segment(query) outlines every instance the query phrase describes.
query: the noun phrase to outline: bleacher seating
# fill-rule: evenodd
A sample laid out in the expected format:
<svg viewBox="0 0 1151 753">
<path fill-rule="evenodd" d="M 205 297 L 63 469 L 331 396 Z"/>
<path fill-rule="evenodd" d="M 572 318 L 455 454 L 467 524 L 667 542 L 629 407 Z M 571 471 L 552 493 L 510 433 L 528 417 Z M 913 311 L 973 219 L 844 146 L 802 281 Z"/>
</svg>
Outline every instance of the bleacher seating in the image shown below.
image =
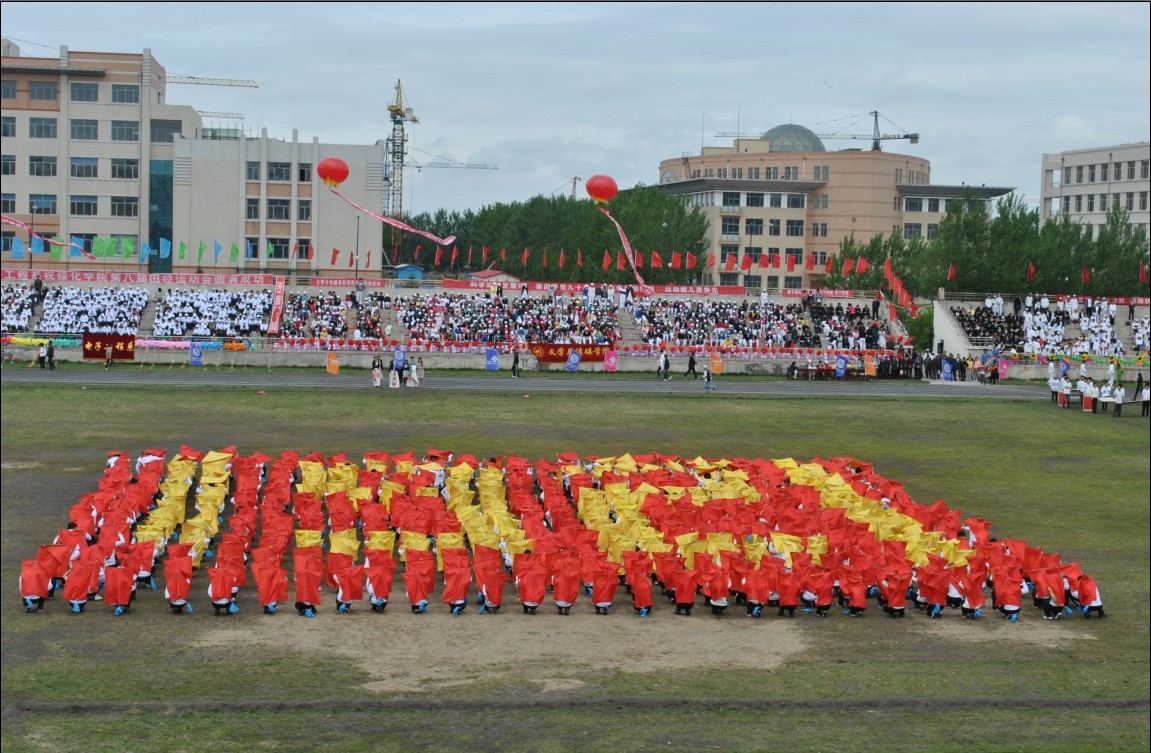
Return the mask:
<svg viewBox="0 0 1151 753">
<path fill-rule="evenodd" d="M 29 323 L 34 311 L 37 300 L 37 294 L 31 285 L 7 285 L 3 288 L 2 297 L 2 327 L 4 332 L 27 332 Z"/>
<path fill-rule="evenodd" d="M 88 333 L 134 335 L 138 333 L 142 316 L 149 299 L 148 291 L 139 287 L 85 287 L 48 287 L 44 300 L 42 314 L 36 331 L 47 334 L 61 333 L 76 334 Z"/>
<path fill-rule="evenodd" d="M 193 289 L 170 289 L 163 293 L 157 308 L 152 334 L 156 337 L 185 336 L 206 337 L 245 337 L 262 336 L 268 331 L 268 318 L 272 304 L 272 292 L 267 289 L 238 291 Z"/>
</svg>

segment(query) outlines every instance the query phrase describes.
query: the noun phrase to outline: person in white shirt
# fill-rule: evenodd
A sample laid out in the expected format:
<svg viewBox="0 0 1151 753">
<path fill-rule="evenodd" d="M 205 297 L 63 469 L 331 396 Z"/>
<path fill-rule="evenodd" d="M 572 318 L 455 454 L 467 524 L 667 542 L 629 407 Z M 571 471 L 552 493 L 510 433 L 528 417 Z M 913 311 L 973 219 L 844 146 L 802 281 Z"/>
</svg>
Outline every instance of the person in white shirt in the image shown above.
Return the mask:
<svg viewBox="0 0 1151 753">
<path fill-rule="evenodd" d="M 1121 381 L 1117 386 L 1114 392 L 1114 398 L 1115 402 L 1113 415 L 1117 418 L 1121 417 L 1123 403 L 1126 396 L 1126 391 Z"/>
</svg>

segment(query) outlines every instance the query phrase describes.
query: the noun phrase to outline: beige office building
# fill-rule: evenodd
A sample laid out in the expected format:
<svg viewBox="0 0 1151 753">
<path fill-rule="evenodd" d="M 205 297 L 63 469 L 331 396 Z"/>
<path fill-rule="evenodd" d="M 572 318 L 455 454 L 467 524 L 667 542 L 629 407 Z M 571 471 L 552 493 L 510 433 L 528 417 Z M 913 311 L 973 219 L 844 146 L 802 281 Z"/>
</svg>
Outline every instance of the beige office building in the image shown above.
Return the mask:
<svg viewBox="0 0 1151 753">
<path fill-rule="evenodd" d="M 730 147 L 704 147 L 700 153 L 660 162 L 660 184 L 665 190 L 704 210 L 711 224 L 709 251 L 716 263 L 702 271 L 702 283 L 774 289 L 819 288 L 828 258 L 836 258 L 841 241 L 853 235 L 864 243 L 877 234 L 932 238 L 950 203 L 968 192 L 988 203 L 1011 192 L 1012 188 L 931 185 L 931 163 L 923 158 L 876 150 L 827 151 L 820 137 L 803 126 L 788 124 L 773 128 L 756 139 L 737 138 Z M 779 268 L 759 263 L 763 256 L 780 258 Z M 733 270 L 727 271 L 730 257 L 734 257 Z M 745 269 L 745 257 L 750 257 L 750 269 Z"/>
<path fill-rule="evenodd" d="M 1151 185 L 1151 141 L 1070 151 L 1042 155 L 1041 222 L 1064 215 L 1091 228 L 1095 238 L 1105 225 L 1109 209 L 1117 205 L 1128 211 L 1131 225 L 1148 229 L 1149 218 L 1148 197 Z"/>
<path fill-rule="evenodd" d="M 30 226 L 35 235 L 77 240 L 91 253 L 97 239 L 114 238 L 118 256 L 93 258 L 65 253 L 57 260 L 48 253 L 13 262 L 11 252 L 15 237 L 30 247 L 29 230 L 3 226 L 3 265 L 79 271 L 204 273 L 259 272 L 306 277 L 321 274 L 380 276 L 382 225 L 334 197 L 314 169 L 324 157 L 339 157 L 349 164 L 350 175 L 339 191 L 362 207 L 378 211 L 383 201 L 384 141 L 369 145 L 327 145 L 316 139 L 301 142 L 296 132 L 287 140 L 251 134 L 238 127 L 211 127 L 194 107 L 167 103 L 168 75 L 146 48 L 141 54 L 61 51 L 59 57 L 22 57 L 18 46 L 5 39 L 0 62 L 2 85 L 2 214 Z M 160 248 L 171 241 L 171 256 L 161 259 Z M 153 252 L 145 265 L 141 252 L 145 243 Z M 342 252 L 333 265 L 332 249 Z"/>
</svg>

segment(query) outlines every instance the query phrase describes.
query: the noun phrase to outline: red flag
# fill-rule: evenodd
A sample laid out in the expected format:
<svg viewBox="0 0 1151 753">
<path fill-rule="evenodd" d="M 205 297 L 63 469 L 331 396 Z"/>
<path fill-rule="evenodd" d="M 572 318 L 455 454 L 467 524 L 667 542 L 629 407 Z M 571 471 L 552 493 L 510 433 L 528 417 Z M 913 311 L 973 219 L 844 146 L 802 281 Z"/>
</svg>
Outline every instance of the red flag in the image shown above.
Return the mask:
<svg viewBox="0 0 1151 753">
<path fill-rule="evenodd" d="M 602 269 L 606 270 L 610 268 L 611 264 L 611 256 L 610 252 L 605 250 L 605 251 L 602 263 Z"/>
<path fill-rule="evenodd" d="M 525 247 L 522 253 L 521 258 L 521 264 L 526 267 L 528 260 L 530 254 L 528 249 Z"/>
<path fill-rule="evenodd" d="M 449 262 L 450 266 L 454 266 L 458 258 L 458 246 L 453 246 L 452 254 Z"/>
<path fill-rule="evenodd" d="M 950 282 L 954 281 L 956 278 L 957 272 L 955 264 L 951 263 L 948 270 L 947 277 L 947 281 Z"/>
<path fill-rule="evenodd" d="M 796 256 L 788 254 L 787 259 L 787 266 L 786 268 L 788 273 L 794 272 L 796 264 Z"/>
<path fill-rule="evenodd" d="M 771 265 L 773 269 L 780 269 L 781 265 L 781 258 L 779 254 L 771 254 Z"/>
<path fill-rule="evenodd" d="M 442 261 L 443 251 L 442 247 L 437 246 L 436 253 L 434 259 L 434 265 L 439 266 Z"/>
<path fill-rule="evenodd" d="M 626 270 L 626 263 L 624 255 L 622 251 L 619 251 L 617 258 L 617 270 Z"/>
<path fill-rule="evenodd" d="M 917 318 L 919 309 L 918 308 L 914 301 L 910 301 L 909 309 L 910 311 L 910 315 L 913 319 Z"/>
<path fill-rule="evenodd" d="M 330 266 L 334 266 L 337 262 L 340 253 L 339 249 L 333 248 L 331 257 L 330 262 Z"/>
<path fill-rule="evenodd" d="M 855 270 L 856 274 L 861 275 L 867 272 L 869 267 L 869 263 L 867 259 L 861 256 L 857 261 Z"/>
<path fill-rule="evenodd" d="M 736 255 L 732 254 L 727 257 L 724 271 L 729 272 L 734 271 L 736 264 Z"/>
<path fill-rule="evenodd" d="M 506 261 L 506 248 L 501 248 L 500 255 L 501 261 Z"/>
<path fill-rule="evenodd" d="M 833 271 L 833 257 L 828 256 L 825 268 L 825 273 L 830 275 Z"/>
<path fill-rule="evenodd" d="M 892 274 L 892 266 L 890 258 L 886 258 L 884 262 L 884 274 L 885 278 L 890 278 Z"/>
<path fill-rule="evenodd" d="M 761 254 L 759 259 L 758 266 L 760 269 L 769 268 L 771 261 L 771 254 Z"/>
<path fill-rule="evenodd" d="M 751 255 L 745 253 L 742 258 L 740 266 L 741 271 L 749 271 L 752 267 L 752 261 Z"/>
<path fill-rule="evenodd" d="M 577 267 L 583 268 L 583 263 L 582 250 L 577 249 Z"/>
<path fill-rule="evenodd" d="M 1032 282 L 1034 277 L 1036 273 L 1036 269 L 1033 263 L 1029 261 L 1027 267 L 1026 282 L 1028 283 Z"/>
<path fill-rule="evenodd" d="M 291 254 L 291 258 L 295 259 L 299 258 L 299 244 L 297 241 L 292 248 Z"/>
<path fill-rule="evenodd" d="M 482 260 L 485 265 L 488 261 L 488 258 L 490 249 L 487 247 L 482 247 Z"/>
<path fill-rule="evenodd" d="M 643 264 L 643 259 L 642 255 L 639 250 L 634 251 L 634 256 L 635 264 L 637 268 L 642 268 Z"/>
<path fill-rule="evenodd" d="M 842 270 L 842 275 L 845 277 L 850 275 L 854 270 L 855 265 L 853 258 L 847 257 L 849 258 L 845 258 Z"/>
<path fill-rule="evenodd" d="M 565 252 L 563 248 L 561 248 L 558 263 L 559 268 L 563 269 L 565 262 Z"/>
<path fill-rule="evenodd" d="M 1082 283 L 1086 285 L 1090 282 L 1090 272 L 1086 264 L 1084 264 L 1082 270 Z"/>
<path fill-rule="evenodd" d="M 677 270 L 681 268 L 683 260 L 681 252 L 673 252 L 671 258 L 671 268 Z"/>
<path fill-rule="evenodd" d="M 371 268 L 371 255 L 372 253 L 370 249 L 367 252 L 365 263 L 364 265 L 365 269 Z"/>
<path fill-rule="evenodd" d="M 898 317 L 896 306 L 894 302 L 889 302 L 888 312 L 890 320 L 895 321 L 899 318 Z"/>
<path fill-rule="evenodd" d="M 418 262 L 419 253 L 422 247 L 421 245 L 417 245 L 414 250 L 413 257 L 413 263 Z"/>
<path fill-rule="evenodd" d="M 1139 277 L 1139 282 L 1142 284 L 1148 284 L 1149 277 L 1148 276 L 1148 271 L 1146 265 L 1140 260 Z"/>
<path fill-rule="evenodd" d="M 809 253 L 807 257 L 805 266 L 806 270 L 810 272 L 814 270 L 815 260 L 814 253 Z"/>
<path fill-rule="evenodd" d="M 315 248 L 314 244 L 309 244 L 308 249 L 307 256 L 307 260 L 310 261 L 314 259 Z"/>
<path fill-rule="evenodd" d="M 663 264 L 661 256 L 659 255 L 657 251 L 653 250 L 651 254 L 650 264 L 651 268 L 662 268 Z"/>
<path fill-rule="evenodd" d="M 548 251 L 546 247 L 543 256 L 543 260 L 542 265 L 544 269 L 548 269 Z"/>
<path fill-rule="evenodd" d="M 473 248 L 469 246 L 468 253 L 468 264 L 469 268 L 472 264 L 473 256 Z"/>
</svg>

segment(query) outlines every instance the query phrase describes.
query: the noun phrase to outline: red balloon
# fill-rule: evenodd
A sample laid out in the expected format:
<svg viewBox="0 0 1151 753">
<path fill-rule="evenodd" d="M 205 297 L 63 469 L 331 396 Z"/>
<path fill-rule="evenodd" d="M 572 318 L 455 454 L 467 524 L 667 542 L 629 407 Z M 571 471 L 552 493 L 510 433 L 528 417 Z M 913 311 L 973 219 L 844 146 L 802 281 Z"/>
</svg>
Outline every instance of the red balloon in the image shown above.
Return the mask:
<svg viewBox="0 0 1151 753">
<path fill-rule="evenodd" d="M 597 202 L 605 203 L 611 200 L 618 192 L 618 187 L 614 179 L 608 176 L 602 175 L 594 175 L 585 182 L 585 188 L 589 196 Z"/>
<path fill-rule="evenodd" d="M 336 187 L 346 180 L 349 175 L 350 170 L 346 162 L 341 159 L 332 157 L 328 157 L 319 162 L 316 169 L 319 176 L 324 183 L 331 188 Z"/>
</svg>

